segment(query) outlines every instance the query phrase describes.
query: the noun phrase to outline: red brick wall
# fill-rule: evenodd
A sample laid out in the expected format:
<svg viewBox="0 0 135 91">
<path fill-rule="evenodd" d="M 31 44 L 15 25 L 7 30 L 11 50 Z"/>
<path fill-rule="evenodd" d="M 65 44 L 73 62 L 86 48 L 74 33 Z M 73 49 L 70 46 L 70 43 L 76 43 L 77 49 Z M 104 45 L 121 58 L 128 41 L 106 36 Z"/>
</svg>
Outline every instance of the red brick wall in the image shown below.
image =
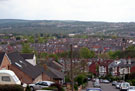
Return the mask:
<svg viewBox="0 0 135 91">
<path fill-rule="evenodd" d="M 135 66 L 133 66 L 132 68 L 131 66 L 130 73 L 134 73 L 135 71 Z"/>
<path fill-rule="evenodd" d="M 5 55 L 1 64 L 0 69 L 4 68 L 7 69 L 9 68 L 7 67 L 11 64 L 10 63 L 7 56 Z"/>
<path fill-rule="evenodd" d="M 89 72 L 92 72 L 93 74 L 97 74 L 96 69 L 96 64 L 94 63 L 90 65 L 89 68 Z"/>
<path fill-rule="evenodd" d="M 22 83 L 27 83 L 28 84 L 33 82 L 31 77 L 30 77 L 17 68 L 15 66 L 11 65 L 9 67 L 10 71 L 11 70 L 15 73 Z"/>
<path fill-rule="evenodd" d="M 44 73 L 42 75 L 42 80 L 46 81 L 53 80 L 51 78 Z"/>
</svg>

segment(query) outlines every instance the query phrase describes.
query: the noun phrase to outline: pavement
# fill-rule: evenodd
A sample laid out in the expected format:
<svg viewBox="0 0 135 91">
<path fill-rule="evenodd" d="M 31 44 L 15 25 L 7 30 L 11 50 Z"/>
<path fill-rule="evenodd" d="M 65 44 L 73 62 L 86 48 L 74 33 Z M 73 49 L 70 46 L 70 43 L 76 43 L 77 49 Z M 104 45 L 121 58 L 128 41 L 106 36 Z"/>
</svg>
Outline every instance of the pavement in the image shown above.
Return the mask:
<svg viewBox="0 0 135 91">
<path fill-rule="evenodd" d="M 115 86 L 112 86 L 110 82 L 110 84 L 100 83 L 102 91 L 120 91 L 120 90 L 115 88 Z M 88 86 L 84 89 L 81 91 L 86 91 L 87 88 L 93 88 L 92 82 L 90 80 L 88 83 Z"/>
</svg>

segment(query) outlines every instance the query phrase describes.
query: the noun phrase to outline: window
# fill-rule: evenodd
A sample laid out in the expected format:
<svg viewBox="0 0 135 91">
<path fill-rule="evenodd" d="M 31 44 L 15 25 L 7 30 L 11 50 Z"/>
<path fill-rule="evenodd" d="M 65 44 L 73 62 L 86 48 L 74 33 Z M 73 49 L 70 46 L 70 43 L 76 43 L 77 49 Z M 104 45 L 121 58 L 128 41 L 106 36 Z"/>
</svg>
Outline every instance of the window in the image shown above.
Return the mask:
<svg viewBox="0 0 135 91">
<path fill-rule="evenodd" d="M 1 80 L 2 78 L 2 81 L 6 81 L 7 82 L 11 81 L 10 77 L 8 76 L 2 76 Z"/>
<path fill-rule="evenodd" d="M 49 85 L 45 82 L 43 82 L 44 87 L 45 86 L 47 86 Z"/>
</svg>

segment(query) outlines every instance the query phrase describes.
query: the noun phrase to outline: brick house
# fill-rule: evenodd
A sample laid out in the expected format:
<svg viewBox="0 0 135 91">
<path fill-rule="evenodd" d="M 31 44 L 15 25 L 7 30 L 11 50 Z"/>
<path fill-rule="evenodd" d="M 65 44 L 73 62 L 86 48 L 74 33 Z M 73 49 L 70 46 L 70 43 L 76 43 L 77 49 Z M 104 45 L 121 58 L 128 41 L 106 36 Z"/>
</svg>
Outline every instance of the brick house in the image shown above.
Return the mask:
<svg viewBox="0 0 135 91">
<path fill-rule="evenodd" d="M 98 62 L 91 62 L 93 63 L 89 65 L 89 72 L 90 72 L 96 75 L 97 74 L 98 74 L 97 68 L 99 64 Z"/>
<path fill-rule="evenodd" d="M 135 63 L 132 63 L 130 69 L 130 73 L 135 73 Z"/>
<path fill-rule="evenodd" d="M 109 68 L 109 64 L 110 64 L 114 61 L 112 60 L 105 60 L 102 62 L 100 62 L 99 69 L 99 75 L 101 76 L 105 76 L 109 74 L 110 72 Z"/>
<path fill-rule="evenodd" d="M 45 67 L 46 65 L 45 70 L 46 74 L 52 79 L 53 79 L 53 81 L 60 83 L 60 84 L 64 82 L 64 73 L 61 71 L 63 71 L 62 68 L 62 64 L 53 60 L 54 59 L 51 59 L 46 62 L 42 64 L 44 64 Z"/>
<path fill-rule="evenodd" d="M 9 60 L 9 59 L 6 53 L 5 52 L 1 52 L 0 55 L 0 70 L 3 69 L 8 69 L 8 68 L 11 63 Z"/>
<path fill-rule="evenodd" d="M 119 60 L 115 60 L 110 64 L 109 65 L 109 69 L 112 76 L 119 76 L 120 72 L 119 74 L 119 64 L 122 62 Z"/>
<path fill-rule="evenodd" d="M 112 69 L 110 70 L 112 75 L 115 76 L 121 76 L 122 77 L 126 75 L 127 74 L 129 74 L 135 72 L 135 61 L 130 59 L 118 59 L 120 60 L 116 60 L 109 65 L 109 69 Z"/>
<path fill-rule="evenodd" d="M 11 53 L 7 53 L 9 54 L 4 53 L 0 53 L 0 57 L 2 60 L 2 61 L 0 60 L 1 63 L 0 68 L 1 69 L 8 69 L 13 71 L 18 77 L 22 83 L 34 83 L 38 81 L 47 80 L 51 80 L 51 78 L 47 75 L 45 73 L 43 68 L 36 66 L 34 66 L 28 62 L 24 60 L 24 59 L 18 52 L 15 52 Z"/>
<path fill-rule="evenodd" d="M 121 76 L 125 76 L 126 74 L 130 74 L 131 62 L 131 60 L 129 60 L 123 59 L 119 65 L 119 75 Z"/>
</svg>

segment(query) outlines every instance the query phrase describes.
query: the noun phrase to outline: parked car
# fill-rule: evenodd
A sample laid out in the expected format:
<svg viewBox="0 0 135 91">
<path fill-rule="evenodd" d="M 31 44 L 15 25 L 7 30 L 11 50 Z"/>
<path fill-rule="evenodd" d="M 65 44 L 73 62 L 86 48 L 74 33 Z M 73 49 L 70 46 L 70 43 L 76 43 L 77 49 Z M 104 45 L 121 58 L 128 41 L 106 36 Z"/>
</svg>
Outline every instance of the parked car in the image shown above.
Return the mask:
<svg viewBox="0 0 135 91">
<path fill-rule="evenodd" d="M 100 83 L 104 82 L 103 81 L 103 79 L 100 79 Z"/>
<path fill-rule="evenodd" d="M 30 87 L 32 91 L 36 90 L 40 90 L 44 88 L 46 88 L 52 85 L 53 83 L 54 85 L 54 82 L 48 81 L 41 81 L 39 82 L 38 82 L 34 84 L 29 84 Z"/>
<path fill-rule="evenodd" d="M 120 86 L 120 91 L 127 91 L 129 89 L 130 85 L 128 82 L 122 82 Z"/>
<path fill-rule="evenodd" d="M 110 83 L 110 81 L 108 80 L 104 80 L 101 82 L 106 83 Z"/>
<path fill-rule="evenodd" d="M 88 81 L 91 81 L 91 78 L 87 78 Z"/>
<path fill-rule="evenodd" d="M 92 80 L 94 83 L 96 79 L 94 78 Z"/>
<path fill-rule="evenodd" d="M 130 86 L 128 90 L 126 91 L 135 91 L 135 86 Z"/>
<path fill-rule="evenodd" d="M 7 84 L 16 84 L 21 85 L 21 82 L 18 78 L 13 71 L 9 70 L 0 70 L 0 84 L 4 85 Z"/>
<path fill-rule="evenodd" d="M 112 84 L 112 86 L 115 86 L 117 83 L 117 81 L 113 81 Z"/>
<path fill-rule="evenodd" d="M 101 87 L 99 82 L 94 82 L 93 85 L 93 87 L 97 87 L 100 88 Z"/>
<path fill-rule="evenodd" d="M 101 88 L 89 88 L 85 91 L 102 91 Z"/>
<path fill-rule="evenodd" d="M 121 83 L 119 82 L 115 85 L 117 89 L 121 89 L 120 88 Z"/>
</svg>

